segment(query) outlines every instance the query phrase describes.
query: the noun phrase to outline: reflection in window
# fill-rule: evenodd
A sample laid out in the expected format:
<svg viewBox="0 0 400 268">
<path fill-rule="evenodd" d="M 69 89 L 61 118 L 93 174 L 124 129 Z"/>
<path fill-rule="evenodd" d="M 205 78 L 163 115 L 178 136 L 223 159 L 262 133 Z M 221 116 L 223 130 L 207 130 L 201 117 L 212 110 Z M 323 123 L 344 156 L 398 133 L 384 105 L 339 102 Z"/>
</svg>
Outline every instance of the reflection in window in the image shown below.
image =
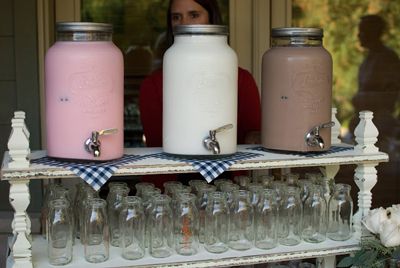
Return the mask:
<svg viewBox="0 0 400 268">
<path fill-rule="evenodd" d="M 81 0 L 81 21 L 111 23 L 114 29 L 113 38 L 114 43 L 119 47 L 124 54 L 125 68 L 125 147 L 132 147 L 143 146 L 142 137 L 142 131 L 138 106 L 138 98 L 139 88 L 142 81 L 150 72 L 161 67 L 163 54 L 166 48 L 164 42 L 166 27 L 166 13 L 169 1 L 163 0 Z M 224 24 L 228 24 L 229 4 L 229 0 L 218 0 Z"/>
<path fill-rule="evenodd" d="M 342 134 L 345 141 L 353 142 L 352 134 L 358 121 L 358 111 L 363 110 L 370 110 L 374 112 L 374 117 L 373 121 L 379 131 L 377 146 L 383 151 L 389 154 L 389 163 L 380 164 L 378 168 L 378 183 L 373 189 L 373 206 L 388 206 L 394 203 L 400 203 L 400 183 L 398 179 L 400 175 L 400 62 L 400 2 L 379 0 L 373 1 L 366 0 L 348 1 L 341 3 L 334 1 L 306 0 L 293 0 L 292 10 L 293 18 L 292 25 L 302 27 L 320 27 L 324 29 L 324 46 L 333 56 L 333 94 L 334 104 L 338 109 L 338 117 L 344 130 Z M 347 174 L 343 178 L 352 178 L 354 174 Z"/>
</svg>

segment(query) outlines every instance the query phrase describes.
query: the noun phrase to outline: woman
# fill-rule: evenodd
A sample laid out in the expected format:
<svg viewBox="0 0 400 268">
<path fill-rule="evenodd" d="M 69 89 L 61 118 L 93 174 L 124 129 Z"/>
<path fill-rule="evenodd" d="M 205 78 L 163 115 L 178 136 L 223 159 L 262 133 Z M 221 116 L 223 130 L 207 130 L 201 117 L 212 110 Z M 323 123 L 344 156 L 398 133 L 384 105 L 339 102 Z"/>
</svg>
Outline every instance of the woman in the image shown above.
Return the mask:
<svg viewBox="0 0 400 268">
<path fill-rule="evenodd" d="M 239 144 L 258 142 L 257 134 L 260 130 L 261 113 L 259 93 L 255 81 L 249 72 L 239 67 L 238 76 L 238 120 L 237 135 Z M 162 147 L 162 98 L 162 68 L 154 72 L 144 80 L 141 86 L 139 99 L 141 120 L 148 147 Z M 173 27 L 177 25 L 194 24 L 221 24 L 221 17 L 218 5 L 215 0 L 170 0 L 167 16 L 167 47 L 171 46 L 173 42 Z"/>
</svg>

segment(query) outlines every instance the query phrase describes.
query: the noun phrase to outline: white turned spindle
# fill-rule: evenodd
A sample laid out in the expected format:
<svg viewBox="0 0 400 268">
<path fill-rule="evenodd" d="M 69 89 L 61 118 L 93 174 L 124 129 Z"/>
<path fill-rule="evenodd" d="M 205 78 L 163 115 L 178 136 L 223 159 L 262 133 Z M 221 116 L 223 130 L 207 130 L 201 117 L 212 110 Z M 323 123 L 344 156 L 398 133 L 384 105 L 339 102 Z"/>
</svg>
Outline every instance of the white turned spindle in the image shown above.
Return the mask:
<svg viewBox="0 0 400 268">
<path fill-rule="evenodd" d="M 15 211 L 14 216 L 13 228 L 14 238 L 14 242 L 12 246 L 12 254 L 14 262 L 13 268 L 17 268 L 21 267 L 28 268 L 33 268 L 32 259 L 31 242 L 29 238 L 30 233 L 29 220 L 27 216 L 26 210 L 30 202 L 29 184 L 29 180 L 16 180 L 14 181 L 9 181 L 10 185 L 10 195 L 9 193 L 10 202 Z"/>
<path fill-rule="evenodd" d="M 335 123 L 331 130 L 331 144 L 340 144 L 341 142 L 340 138 L 339 140 L 341 125 L 336 116 L 337 112 L 337 108 L 332 108 L 332 110 L 331 121 Z"/>
<path fill-rule="evenodd" d="M 377 137 L 379 133 L 376 127 L 372 122 L 373 114 L 371 111 L 361 111 L 359 114 L 360 121 L 354 131 L 355 137 L 357 144 L 355 147 L 355 151 L 361 153 L 375 153 L 379 151 L 378 147 L 374 145 L 377 141 Z"/>
<path fill-rule="evenodd" d="M 372 193 L 371 191 L 377 182 L 377 171 L 375 167 L 378 163 L 373 163 L 369 164 L 358 164 L 355 170 L 354 180 L 356 184 L 359 189 L 358 196 L 358 209 L 357 213 L 353 216 L 353 224 L 356 231 L 361 235 L 361 222 L 363 218 L 367 215 L 371 207 L 372 203 Z"/>
<path fill-rule="evenodd" d="M 14 114 L 14 118 L 17 119 L 22 119 L 24 121 L 23 130 L 24 133 L 29 140 L 30 137 L 30 133 L 26 125 L 25 118 L 26 118 L 25 113 L 24 111 L 15 111 Z"/>
<path fill-rule="evenodd" d="M 16 112 L 14 117 L 11 121 L 12 130 L 8 142 L 8 146 L 9 154 L 12 160 L 9 164 L 9 168 L 29 168 L 29 162 L 28 158 L 30 153 L 29 142 L 29 135 L 30 135 L 25 123 L 25 113 L 21 111 Z"/>
</svg>

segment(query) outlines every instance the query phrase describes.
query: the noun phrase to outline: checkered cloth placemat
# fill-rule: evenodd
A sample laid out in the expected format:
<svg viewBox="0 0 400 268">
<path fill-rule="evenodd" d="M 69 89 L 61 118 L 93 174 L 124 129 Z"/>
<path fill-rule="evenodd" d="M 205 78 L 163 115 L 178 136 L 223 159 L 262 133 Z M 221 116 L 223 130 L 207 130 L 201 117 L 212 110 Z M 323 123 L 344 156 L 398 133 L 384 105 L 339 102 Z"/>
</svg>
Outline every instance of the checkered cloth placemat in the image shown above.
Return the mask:
<svg viewBox="0 0 400 268">
<path fill-rule="evenodd" d="M 207 181 L 209 183 L 216 178 L 225 171 L 226 171 L 235 163 L 240 160 L 244 160 L 252 158 L 263 155 L 258 153 L 244 152 L 238 152 L 234 154 L 227 156 L 222 156 L 221 158 L 213 159 L 195 158 L 187 157 L 189 158 L 184 158 L 180 156 L 179 157 L 165 153 L 161 153 L 152 155 L 152 157 L 183 162 L 191 164 Z"/>
<path fill-rule="evenodd" d="M 120 166 L 138 161 L 152 156 L 150 155 L 124 155 L 120 159 L 104 162 L 76 162 L 64 161 L 57 159 L 46 157 L 31 160 L 31 163 L 47 165 L 48 166 L 65 168 L 71 171 L 81 178 L 87 183 L 95 189 L 96 191 L 100 189 L 115 172 Z"/>
<path fill-rule="evenodd" d="M 351 147 L 331 146 L 329 150 L 325 151 L 317 152 L 299 152 L 285 151 L 273 150 L 265 148 L 261 146 L 256 146 L 258 147 L 251 147 L 246 149 L 251 150 L 266 152 L 271 153 L 278 153 L 289 155 L 299 156 L 310 157 L 314 157 L 323 156 L 343 151 L 352 150 L 355 148 Z"/>
</svg>

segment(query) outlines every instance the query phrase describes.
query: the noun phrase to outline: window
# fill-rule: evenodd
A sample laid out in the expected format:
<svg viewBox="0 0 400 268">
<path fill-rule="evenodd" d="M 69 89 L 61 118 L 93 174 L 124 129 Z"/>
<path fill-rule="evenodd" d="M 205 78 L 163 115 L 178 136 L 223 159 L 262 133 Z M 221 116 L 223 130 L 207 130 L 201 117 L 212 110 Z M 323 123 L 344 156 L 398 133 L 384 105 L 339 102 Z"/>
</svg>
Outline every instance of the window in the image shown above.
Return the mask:
<svg viewBox="0 0 400 268">
<path fill-rule="evenodd" d="M 352 134 L 358 121 L 358 111 L 363 110 L 370 110 L 374 112 L 373 122 L 377 126 L 379 133 L 377 145 L 380 150 L 389 153 L 389 163 L 384 163 L 378 167 L 378 184 L 373 188 L 374 202 L 373 207 L 382 206 L 386 207 L 399 202 L 400 183 L 398 179 L 400 175 L 400 108 L 400 63 L 398 55 L 400 55 L 400 1 L 369 0 L 335 1 L 307 0 L 293 0 L 292 11 L 293 16 L 292 25 L 302 27 L 320 27 L 324 29 L 324 46 L 331 54 L 333 58 L 333 94 L 334 104 L 338 109 L 338 116 L 343 128 L 342 136 L 347 141 L 352 142 Z M 341 169 L 341 175 L 337 176 L 344 179 L 353 177 L 354 173 Z"/>
<path fill-rule="evenodd" d="M 143 146 L 142 131 L 138 103 L 138 97 L 140 85 L 143 79 L 151 72 L 161 67 L 163 53 L 166 49 L 164 41 L 166 28 L 166 13 L 169 1 L 161 0 L 81 0 L 81 21 L 112 23 L 114 28 L 113 39 L 114 43 L 120 48 L 124 55 L 125 67 L 125 147 L 134 147 Z M 223 18 L 224 24 L 228 24 L 229 4 L 229 0 L 218 0 Z"/>
</svg>

